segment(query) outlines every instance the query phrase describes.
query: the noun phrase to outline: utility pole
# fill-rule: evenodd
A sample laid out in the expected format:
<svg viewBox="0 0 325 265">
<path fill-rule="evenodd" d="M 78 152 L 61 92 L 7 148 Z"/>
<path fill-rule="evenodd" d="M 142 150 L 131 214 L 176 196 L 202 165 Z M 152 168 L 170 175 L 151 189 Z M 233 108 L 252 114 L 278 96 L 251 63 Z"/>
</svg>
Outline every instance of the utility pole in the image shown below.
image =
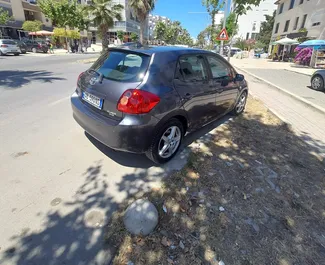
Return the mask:
<svg viewBox="0 0 325 265">
<path fill-rule="evenodd" d="M 230 0 L 225 0 L 225 5 L 224 14 L 223 25 L 223 29 L 226 28 L 226 21 L 227 15 L 228 5 L 228 1 Z M 223 56 L 224 41 L 222 39 L 220 47 L 220 55 Z"/>
</svg>

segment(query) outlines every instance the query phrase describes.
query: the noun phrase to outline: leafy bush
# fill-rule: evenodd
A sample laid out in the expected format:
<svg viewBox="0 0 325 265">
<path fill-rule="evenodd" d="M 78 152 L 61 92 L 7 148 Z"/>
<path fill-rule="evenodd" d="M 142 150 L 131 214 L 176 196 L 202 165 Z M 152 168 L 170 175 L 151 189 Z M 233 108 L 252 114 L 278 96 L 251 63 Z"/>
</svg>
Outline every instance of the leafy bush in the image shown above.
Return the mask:
<svg viewBox="0 0 325 265">
<path fill-rule="evenodd" d="M 295 62 L 300 64 L 303 65 L 310 65 L 311 58 L 312 56 L 313 48 L 306 48 L 300 49 L 302 48 L 297 48 L 294 50 L 298 52 L 298 53 L 295 58 Z"/>
</svg>

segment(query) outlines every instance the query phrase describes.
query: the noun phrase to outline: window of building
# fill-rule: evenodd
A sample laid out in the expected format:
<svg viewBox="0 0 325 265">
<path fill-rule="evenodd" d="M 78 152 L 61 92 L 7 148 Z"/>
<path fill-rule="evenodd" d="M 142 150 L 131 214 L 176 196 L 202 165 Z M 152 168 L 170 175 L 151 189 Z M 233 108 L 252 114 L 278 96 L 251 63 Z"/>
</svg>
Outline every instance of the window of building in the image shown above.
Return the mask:
<svg viewBox="0 0 325 265">
<path fill-rule="evenodd" d="M 305 14 L 303 18 L 303 21 L 301 25 L 301 28 L 304 28 L 306 23 L 307 18 L 307 14 Z"/>
<path fill-rule="evenodd" d="M 250 35 L 249 31 L 246 35 L 246 40 L 248 40 Z"/>
<path fill-rule="evenodd" d="M 254 22 L 252 27 L 252 31 L 256 31 L 256 22 Z"/>
<path fill-rule="evenodd" d="M 289 10 L 293 8 L 295 3 L 295 0 L 291 0 L 289 8 Z"/>
<path fill-rule="evenodd" d="M 284 4 L 283 2 L 280 6 L 279 10 L 279 14 L 281 14 L 283 12 Z"/>
<path fill-rule="evenodd" d="M 279 27 L 280 24 L 278 23 L 277 22 L 275 30 L 275 34 L 278 33 Z"/>
<path fill-rule="evenodd" d="M 252 39 L 256 40 L 257 38 L 258 33 L 252 33 L 251 39 Z"/>
<path fill-rule="evenodd" d="M 313 26 L 317 26 L 321 24 L 321 22 L 316 22 L 311 25 Z"/>
<path fill-rule="evenodd" d="M 284 31 L 285 32 L 287 32 L 289 28 L 290 22 L 290 20 L 287 20 L 285 24 Z"/>
<path fill-rule="evenodd" d="M 303 4 L 304 2 L 304 0 L 300 0 L 300 4 Z"/>
<path fill-rule="evenodd" d="M 293 29 L 293 30 L 297 30 L 299 21 L 299 17 L 297 17 L 295 21 L 295 23 Z"/>
</svg>

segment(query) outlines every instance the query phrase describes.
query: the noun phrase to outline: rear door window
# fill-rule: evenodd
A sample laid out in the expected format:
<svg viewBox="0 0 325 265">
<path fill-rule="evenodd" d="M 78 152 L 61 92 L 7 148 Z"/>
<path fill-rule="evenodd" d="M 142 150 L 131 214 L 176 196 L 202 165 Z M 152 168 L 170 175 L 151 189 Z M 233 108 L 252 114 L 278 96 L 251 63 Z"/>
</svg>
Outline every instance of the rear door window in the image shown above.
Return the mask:
<svg viewBox="0 0 325 265">
<path fill-rule="evenodd" d="M 108 51 L 98 59 L 96 63 L 91 67 L 95 70 L 102 74 L 105 78 L 117 81 L 126 82 L 137 82 L 142 81 L 149 64 L 150 56 L 139 54 L 121 51 Z"/>
<path fill-rule="evenodd" d="M 198 55 L 190 55 L 188 56 L 182 56 L 179 61 L 179 70 L 181 75 L 185 81 L 202 81 L 207 79 L 207 70 L 204 63 L 204 59 L 202 56 Z"/>
</svg>

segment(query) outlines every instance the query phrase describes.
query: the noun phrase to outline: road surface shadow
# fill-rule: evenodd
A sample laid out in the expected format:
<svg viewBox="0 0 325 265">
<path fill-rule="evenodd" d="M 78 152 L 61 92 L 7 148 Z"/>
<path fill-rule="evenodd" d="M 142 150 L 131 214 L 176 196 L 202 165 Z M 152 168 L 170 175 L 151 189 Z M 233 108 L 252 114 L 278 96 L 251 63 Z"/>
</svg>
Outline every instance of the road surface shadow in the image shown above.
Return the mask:
<svg viewBox="0 0 325 265">
<path fill-rule="evenodd" d="M 137 154 L 119 151 L 113 149 L 103 144 L 86 132 L 85 131 L 85 135 L 95 147 L 99 149 L 105 155 L 119 164 L 127 167 L 142 168 L 146 169 L 157 165 L 150 160 L 143 154 Z M 204 142 L 204 140 L 209 140 L 209 132 L 228 121 L 232 117 L 229 115 L 227 115 L 222 118 L 213 122 L 212 122 L 198 130 L 194 132 L 187 134 L 184 139 L 180 148 L 179 153 L 180 153 L 190 145 L 198 139 L 202 138 Z M 177 155 L 175 158 L 177 159 Z"/>
<path fill-rule="evenodd" d="M 31 71 L 13 70 L 9 70 L 7 71 L 0 71 L 0 87 L 2 87 L 5 89 L 16 89 L 33 82 L 37 81 L 45 83 L 51 83 L 55 81 L 59 81 L 66 80 L 66 78 L 59 77 L 53 76 L 54 74 L 53 72 L 45 71 Z"/>
<path fill-rule="evenodd" d="M 166 216 L 171 219 L 168 223 L 160 221 L 159 228 L 167 231 L 174 242 L 178 242 L 176 230 L 185 227 L 186 243 L 197 240 L 189 254 L 194 253 L 200 262 L 190 264 L 210 264 L 207 259 L 206 251 L 216 250 L 226 264 L 321 264 L 325 257 L 321 235 L 325 234 L 324 215 L 325 204 L 323 190 L 323 170 L 320 165 L 320 161 L 316 159 L 317 149 L 313 148 L 302 139 L 290 131 L 285 129 L 283 124 L 276 125 L 264 124 L 258 116 L 248 117 L 243 116 L 230 121 L 227 117 L 200 130 L 195 134 L 189 135 L 187 144 L 199 138 L 210 141 L 208 146 L 213 156 L 207 156 L 207 152 L 195 148 L 195 159 L 187 166 L 200 173 L 197 179 L 192 175 L 174 176 L 162 179 L 162 186 L 166 187 L 162 198 L 158 193 L 156 204 L 162 217 Z M 0 250 L 0 264 L 13 265 L 55 265 L 59 264 L 88 265 L 102 265 L 109 264 L 115 252 L 113 247 L 123 243 L 125 232 L 118 233 L 118 238 L 111 237 L 106 233 L 111 227 L 106 225 L 114 210 L 120 207 L 123 212 L 126 206 L 113 191 L 128 197 L 138 196 L 143 198 L 149 190 L 153 192 L 157 189 L 148 189 L 148 184 L 157 176 L 148 169 L 143 169 L 125 174 L 112 187 L 108 185 L 109 170 L 104 170 L 102 161 L 89 161 L 89 165 L 79 165 L 86 168 L 81 177 L 84 181 L 82 185 L 76 188 L 68 198 L 54 199 L 49 205 L 49 212 L 38 214 L 42 228 L 34 231 L 28 227 L 10 238 L 11 245 Z M 188 226 L 188 218 L 178 217 L 186 213 L 179 212 L 175 215 L 163 213 L 161 209 L 165 198 L 172 199 L 174 195 L 179 193 L 186 183 L 190 197 L 202 186 L 204 193 L 215 197 L 214 201 L 222 202 L 226 209 L 223 214 L 206 211 L 197 202 L 191 206 L 191 220 L 196 220 L 195 225 Z M 272 183 L 280 188 L 278 193 L 270 183 L 270 179 L 265 180 L 256 176 L 256 168 L 264 167 L 277 173 L 277 177 L 272 179 Z M 162 259 L 167 260 L 165 251 L 160 255 L 147 255 L 143 264 L 160 264 Z M 205 136 L 210 130 L 227 121 L 227 127 L 210 136 Z M 245 221 L 249 217 L 260 225 L 257 233 Z M 206 235 L 204 240 L 194 239 L 189 234 Z M 159 246 L 161 238 L 157 228 L 152 236 L 158 237 Z M 261 218 L 261 210 L 267 211 L 269 218 Z M 263 194 L 256 194 L 256 188 L 263 188 Z M 141 249 L 138 253 L 150 253 L 149 249 Z M 296 226 L 290 227 L 287 222 L 288 218 Z M 130 253 L 138 246 L 131 244 Z M 231 247 L 237 240 L 240 247 Z M 22 219 L 22 223 L 28 226 L 28 220 Z M 210 234 L 216 240 L 212 243 L 209 238 Z M 243 199 L 243 193 L 247 195 L 247 199 Z M 243 256 L 243 248 L 248 254 Z M 181 261 L 177 264 L 189 264 Z M 161 172 L 168 169 L 161 167 Z M 212 175 L 202 170 L 208 170 Z M 188 206 L 189 199 L 184 204 Z"/>
</svg>

